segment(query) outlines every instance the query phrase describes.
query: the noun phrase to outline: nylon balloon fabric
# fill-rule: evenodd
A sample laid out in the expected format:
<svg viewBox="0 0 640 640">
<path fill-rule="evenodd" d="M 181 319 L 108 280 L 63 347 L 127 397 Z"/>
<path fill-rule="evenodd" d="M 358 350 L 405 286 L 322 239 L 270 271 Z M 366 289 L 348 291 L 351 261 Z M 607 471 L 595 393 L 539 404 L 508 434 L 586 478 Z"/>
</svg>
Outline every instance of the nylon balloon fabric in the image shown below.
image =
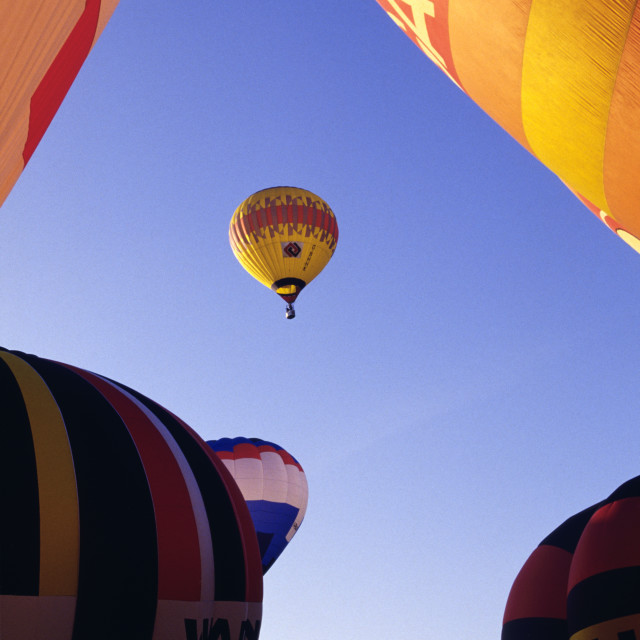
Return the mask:
<svg viewBox="0 0 640 640">
<path fill-rule="evenodd" d="M 503 621 L 502 640 L 638 640 L 640 636 L 640 475 L 625 483 L 606 499 L 571 517 L 544 539 L 527 560 L 515 580 L 508 598 Z"/>
<path fill-rule="evenodd" d="M 611 229 L 636 250 L 640 251 L 640 128 L 640 11 L 635 0 L 493 0 L 490 4 L 480 0 L 377 0 L 379 4 L 419 48 L 490 116 L 554 173 Z"/>
<path fill-rule="evenodd" d="M 303 520 L 306 510 L 308 498 L 308 485 L 303 469 L 296 459 L 279 445 L 256 438 L 236 437 L 207 442 L 220 458 L 236 481 L 245 499 L 255 527 L 261 552 L 263 573 L 267 571 L 280 555 L 298 530 Z"/>
<path fill-rule="evenodd" d="M 0 108 L 0 205 L 2 204 L 23 170 L 52 120 L 84 62 L 118 4 L 118 0 L 0 0 Z"/>
<path fill-rule="evenodd" d="M 89 371 L 23 353 L 0 350 L 0 504 L 3 520 L 0 535 L 0 637 L 4 640 L 85 640 L 160 640 L 214 638 L 258 639 L 262 612 L 262 573 L 258 546 L 250 515 L 237 486 L 222 463 L 190 427 L 161 406 L 133 390 Z"/>
</svg>

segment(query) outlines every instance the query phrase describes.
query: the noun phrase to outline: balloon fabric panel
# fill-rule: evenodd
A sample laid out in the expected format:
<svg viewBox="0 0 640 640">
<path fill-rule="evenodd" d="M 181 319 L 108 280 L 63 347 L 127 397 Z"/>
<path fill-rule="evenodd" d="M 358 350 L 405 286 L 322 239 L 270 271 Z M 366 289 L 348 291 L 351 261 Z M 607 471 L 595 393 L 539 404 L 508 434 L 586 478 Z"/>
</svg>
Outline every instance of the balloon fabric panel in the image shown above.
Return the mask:
<svg viewBox="0 0 640 640">
<path fill-rule="evenodd" d="M 80 512 L 79 588 L 75 616 L 73 640 L 88 638 L 151 638 L 155 622 L 157 583 L 157 544 L 153 506 L 145 474 L 136 449 L 122 420 L 101 394 L 87 382 L 60 365 L 29 356 L 23 357 L 45 379 L 63 414 L 74 457 Z M 102 621 L 96 630 L 96 620 Z"/>
<path fill-rule="evenodd" d="M 484 110 L 549 168 L 615 232 L 636 250 L 640 251 L 640 183 L 637 179 L 640 168 L 640 87 L 640 11 L 634 0 L 495 0 L 490 6 L 479 0 L 377 0 L 380 5 L 406 34 Z M 439 25 L 447 23 L 448 41 Z M 447 61 L 446 51 L 451 51 L 451 60 Z"/>
<path fill-rule="evenodd" d="M 95 375 L 73 367 L 74 372 L 86 379 L 102 393 L 126 423 L 138 451 L 147 477 L 155 512 L 158 552 L 158 598 L 173 600 L 213 600 L 213 578 L 206 569 L 212 563 L 205 549 L 212 547 L 208 529 L 203 533 L 203 525 L 199 525 L 195 515 L 201 508 L 199 495 L 189 487 L 191 471 L 178 448 L 171 446 L 171 438 L 164 436 L 165 427 L 153 415 L 149 416 L 138 403 L 111 383 Z"/>
<path fill-rule="evenodd" d="M 204 504 L 212 527 L 212 541 L 214 548 L 215 570 L 215 587 L 216 599 L 228 601 L 245 601 L 256 602 L 262 600 L 262 582 L 259 578 L 259 552 L 255 538 L 249 535 L 253 529 L 248 511 L 245 516 L 241 513 L 237 514 L 237 502 L 229 499 L 230 492 L 237 491 L 237 498 L 244 503 L 242 497 L 233 480 L 217 457 L 202 443 L 192 437 L 193 431 L 175 416 L 159 405 L 123 385 L 119 385 L 137 397 L 158 416 L 160 417 L 180 446 L 195 474 L 196 480 L 203 496 Z M 242 531 L 237 525 L 238 520 L 242 525 Z"/>
<path fill-rule="evenodd" d="M 202 440 L 180 420 L 140 394 L 90 372 L 24 354 L 0 350 L 0 451 L 3 488 L 0 498 L 4 516 L 0 544 L 5 553 L 0 554 L 0 636 L 5 640 L 37 640 L 46 627 L 48 640 L 121 639 L 166 640 L 204 632 L 256 640 L 261 623 L 262 575 L 258 544 L 246 503 L 223 464 Z"/>
<path fill-rule="evenodd" d="M 298 514 L 299 509 L 288 504 L 260 500 L 258 501 L 248 501 L 247 504 L 257 531 L 262 559 L 264 574 L 270 568 L 283 551 L 288 542 L 287 536 Z"/>
<path fill-rule="evenodd" d="M 504 640 L 633 640 L 640 629 L 640 546 L 637 541 L 640 530 L 640 476 L 622 485 L 606 499 L 570 518 L 542 541 L 527 561 L 513 584 L 506 606 L 502 636 Z"/>
<path fill-rule="evenodd" d="M 526 37 L 522 74 L 523 122 L 528 141 L 537 157 L 576 190 L 602 209 L 607 209 L 602 173 L 608 115 L 618 67 L 636 0 L 628 0 L 604 3 L 600 0 L 573 0 L 559 3 L 555 0 L 537 0 L 532 3 Z"/>
<path fill-rule="evenodd" d="M 0 594 L 39 595 L 39 504 L 36 460 L 27 412 L 19 387 L 7 364 L 0 359 L 0 387 L 6 391 L 0 397 L 0 414 L 3 424 L 13 424 L 13 429 L 0 428 L 0 481 L 3 487 L 12 487 L 0 492 L 0 502 L 4 523 L 0 530 L 0 550 L 11 549 L 11 553 L 0 553 Z"/>
<path fill-rule="evenodd" d="M 638 204 L 640 200 L 640 129 L 640 83 L 637 78 L 640 67 L 640 7 L 636 6 L 621 59 L 616 80 L 607 127 L 607 135 L 604 154 L 604 183 L 606 196 L 610 211 L 614 212 L 619 222 L 628 227 L 637 229 Z M 640 247 L 634 247 L 639 252 Z"/>
<path fill-rule="evenodd" d="M 116 7 L 118 0 L 0 0 L 0 70 L 3 80 L 0 86 L 0 161 L 0 205 L 4 201 L 49 125 L 93 45 Z"/>
<path fill-rule="evenodd" d="M 77 557 L 79 541 L 79 522 L 78 501 L 73 460 L 64 422 L 57 406 L 43 380 L 27 363 L 12 354 L 0 353 L 0 357 L 10 368 L 22 391 L 30 427 L 36 462 L 36 474 L 38 486 L 40 565 L 38 595 L 76 595 L 78 570 Z"/>
</svg>

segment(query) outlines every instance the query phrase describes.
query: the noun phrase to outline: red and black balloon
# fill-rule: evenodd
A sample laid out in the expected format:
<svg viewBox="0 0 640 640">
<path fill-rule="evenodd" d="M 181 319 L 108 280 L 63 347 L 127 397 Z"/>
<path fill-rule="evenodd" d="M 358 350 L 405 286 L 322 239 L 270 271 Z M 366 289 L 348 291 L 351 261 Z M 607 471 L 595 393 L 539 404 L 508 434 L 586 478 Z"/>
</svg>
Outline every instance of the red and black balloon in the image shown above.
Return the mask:
<svg viewBox="0 0 640 640">
<path fill-rule="evenodd" d="M 623 484 L 606 499 L 571 517 L 544 539 L 527 560 L 515 580 L 508 598 L 503 623 L 502 640 L 640 640 L 640 475 Z"/>
</svg>

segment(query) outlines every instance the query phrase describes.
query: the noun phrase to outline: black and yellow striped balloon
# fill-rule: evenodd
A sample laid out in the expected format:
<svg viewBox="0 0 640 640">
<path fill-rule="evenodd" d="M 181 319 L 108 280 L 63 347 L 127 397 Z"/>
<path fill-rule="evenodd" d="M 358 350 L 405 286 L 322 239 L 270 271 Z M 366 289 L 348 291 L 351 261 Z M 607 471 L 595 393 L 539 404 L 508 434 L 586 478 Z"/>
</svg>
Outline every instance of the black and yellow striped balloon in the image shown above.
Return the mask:
<svg viewBox="0 0 640 640">
<path fill-rule="evenodd" d="M 248 508 L 234 480 L 212 450 L 182 421 L 143 395 L 94 373 L 29 355 L 0 349 L 0 506 L 3 524 L 0 528 L 0 639 L 5 640 L 108 640 L 196 640 L 203 637 L 258 638 L 262 607 L 262 569 L 259 549 Z"/>
</svg>

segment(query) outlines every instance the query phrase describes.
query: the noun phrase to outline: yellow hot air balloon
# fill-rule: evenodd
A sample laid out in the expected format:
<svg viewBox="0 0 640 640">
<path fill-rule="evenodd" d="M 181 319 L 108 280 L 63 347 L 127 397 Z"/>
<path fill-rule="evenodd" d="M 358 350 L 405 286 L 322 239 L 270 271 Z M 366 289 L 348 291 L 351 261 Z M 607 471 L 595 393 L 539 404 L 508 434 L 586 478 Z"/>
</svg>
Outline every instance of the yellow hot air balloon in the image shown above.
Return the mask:
<svg viewBox="0 0 640 640">
<path fill-rule="evenodd" d="M 327 203 L 313 193 L 304 189 L 292 187 L 274 187 L 259 191 L 242 202 L 235 211 L 230 222 L 229 235 L 231 247 L 240 264 L 257 280 L 277 293 L 287 302 L 286 316 L 289 320 L 295 317 L 293 303 L 302 289 L 322 271 L 334 253 L 338 239 L 338 228 L 335 216 Z"/>
<path fill-rule="evenodd" d="M 499 124 L 552 171 L 612 230 L 640 253 L 640 5 L 634 0 L 428 0 L 376 0 L 393 20 L 433 62 Z"/>
</svg>

